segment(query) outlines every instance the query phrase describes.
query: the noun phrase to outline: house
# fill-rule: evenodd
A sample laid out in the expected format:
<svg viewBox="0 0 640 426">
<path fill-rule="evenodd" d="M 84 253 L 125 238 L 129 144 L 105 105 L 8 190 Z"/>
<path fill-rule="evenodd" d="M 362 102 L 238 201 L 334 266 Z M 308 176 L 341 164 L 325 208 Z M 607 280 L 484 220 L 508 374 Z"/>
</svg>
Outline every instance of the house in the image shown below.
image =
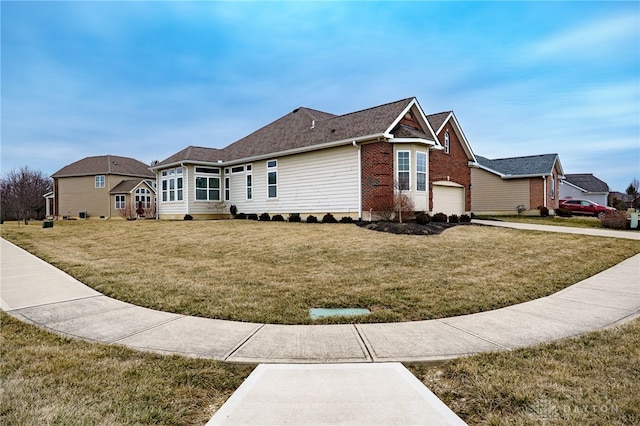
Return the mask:
<svg viewBox="0 0 640 426">
<path fill-rule="evenodd" d="M 54 186 L 53 194 L 47 194 L 48 198 L 54 197 L 51 215 L 58 218 L 121 218 L 121 210 L 131 205 L 132 201 L 141 207 L 148 205 L 149 200 L 153 201 L 155 197 L 154 173 L 149 171 L 148 165 L 132 158 L 109 155 L 87 157 L 64 167 L 53 174 Z"/>
<path fill-rule="evenodd" d="M 604 206 L 608 205 L 609 187 L 605 182 L 599 179 L 592 174 L 566 174 L 560 183 L 560 199 L 567 199 L 571 198 L 580 199 L 587 199 Z"/>
<path fill-rule="evenodd" d="M 476 163 L 476 158 L 464 133 L 453 111 L 449 111 L 427 116 L 428 121 L 434 130 L 443 149 L 439 150 L 432 150 L 429 157 L 430 209 L 433 213 L 441 212 L 448 215 L 471 211 L 471 170 L 469 163 Z"/>
<path fill-rule="evenodd" d="M 546 207 L 552 213 L 558 208 L 559 198 L 558 188 L 560 178 L 564 175 L 558 154 L 546 154 L 542 155 L 495 159 L 490 159 L 476 155 L 477 163 L 472 165 L 471 178 L 473 187 L 472 204 L 473 213 L 480 215 L 495 214 L 521 214 L 539 215 L 538 207 Z"/>
<path fill-rule="evenodd" d="M 323 215 L 329 212 L 338 217 L 344 216 L 367 219 L 377 217 L 393 206 L 394 194 L 401 193 L 410 198 L 416 211 L 430 211 L 432 205 L 442 204 L 440 191 L 431 191 L 430 156 L 444 148 L 416 98 L 408 98 L 371 108 L 342 115 L 338 115 L 302 107 L 295 110 L 222 149 L 190 146 L 151 167 L 158 177 L 158 216 L 162 219 L 182 219 L 187 213 L 195 218 L 228 217 L 232 205 L 240 212 L 251 213 Z M 455 116 L 449 114 L 441 119 L 450 135 L 457 156 L 462 132 L 454 128 Z M 466 181 L 452 170 L 447 175 L 454 178 L 447 183 L 453 188 L 462 188 L 466 198 Z M 466 209 L 460 204 L 456 214 L 464 213 Z M 466 158 L 462 167 L 469 168 Z M 441 178 L 436 182 L 448 182 Z"/>
</svg>

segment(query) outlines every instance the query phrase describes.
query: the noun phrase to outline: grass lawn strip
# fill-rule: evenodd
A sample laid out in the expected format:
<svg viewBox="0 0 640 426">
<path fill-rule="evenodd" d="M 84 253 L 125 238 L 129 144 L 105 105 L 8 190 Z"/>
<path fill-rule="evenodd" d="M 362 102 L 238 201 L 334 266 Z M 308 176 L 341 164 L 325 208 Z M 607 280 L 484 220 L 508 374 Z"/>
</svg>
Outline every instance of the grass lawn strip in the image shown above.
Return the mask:
<svg viewBox="0 0 640 426">
<path fill-rule="evenodd" d="M 546 296 L 610 267 L 640 251 L 640 242 L 589 236 L 557 234 L 477 226 L 460 226 L 449 229 L 439 235 L 423 236 L 396 235 L 367 230 L 354 225 L 332 224 L 281 223 L 229 220 L 225 221 L 60 221 L 53 228 L 43 229 L 36 224 L 5 223 L 0 228 L 2 236 L 62 269 L 82 282 L 111 297 L 145 307 L 187 315 L 264 323 L 299 324 L 349 322 L 387 322 L 432 319 L 490 310 Z M 312 321 L 309 316 L 309 308 L 368 308 L 373 312 L 368 316 L 328 318 Z"/>
<path fill-rule="evenodd" d="M 507 352 L 482 354 L 450 361 L 438 366 L 408 365 L 409 369 L 456 413 L 470 425 L 508 425 L 519 424 L 572 425 L 625 425 L 640 424 L 640 405 L 637 400 L 640 393 L 640 319 L 621 326 L 551 343 Z"/>
<path fill-rule="evenodd" d="M 507 222 L 525 223 L 532 224 L 558 226 L 563 226 L 581 228 L 585 228 L 606 229 L 602 226 L 602 222 L 597 217 L 581 216 L 573 216 L 569 217 L 551 216 L 546 217 L 536 216 L 489 216 L 485 217 L 478 217 L 478 219 L 485 219 L 502 221 Z"/>
</svg>

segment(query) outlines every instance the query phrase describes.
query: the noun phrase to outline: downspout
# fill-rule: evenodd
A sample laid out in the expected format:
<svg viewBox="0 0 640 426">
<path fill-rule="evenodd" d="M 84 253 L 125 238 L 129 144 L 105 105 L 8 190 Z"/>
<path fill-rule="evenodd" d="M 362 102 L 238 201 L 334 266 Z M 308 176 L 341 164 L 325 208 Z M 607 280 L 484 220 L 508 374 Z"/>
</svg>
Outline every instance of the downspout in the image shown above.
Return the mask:
<svg viewBox="0 0 640 426">
<path fill-rule="evenodd" d="M 351 144 L 358 149 L 358 157 L 357 161 L 358 165 L 358 210 L 359 220 L 362 220 L 362 179 L 361 150 L 361 146 L 354 140 Z"/>
<path fill-rule="evenodd" d="M 543 180 L 543 205 L 546 209 L 547 207 L 547 176 L 545 175 L 542 176 Z"/>
<path fill-rule="evenodd" d="M 180 163 L 180 164 L 183 170 L 183 197 L 187 196 L 186 197 L 187 210 L 186 214 L 191 214 L 190 209 L 190 188 L 188 191 L 188 183 L 190 178 L 188 175 L 187 171 L 187 167 L 185 167 L 183 162 Z M 176 182 L 176 192 L 177 190 L 177 180 Z"/>
</svg>

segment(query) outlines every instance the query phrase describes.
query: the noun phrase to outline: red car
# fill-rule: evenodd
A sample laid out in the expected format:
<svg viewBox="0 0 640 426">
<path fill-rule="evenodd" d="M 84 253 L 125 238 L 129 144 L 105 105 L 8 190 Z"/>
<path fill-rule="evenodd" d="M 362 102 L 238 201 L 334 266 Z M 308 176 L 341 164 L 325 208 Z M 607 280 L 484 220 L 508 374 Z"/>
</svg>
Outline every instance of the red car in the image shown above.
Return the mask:
<svg viewBox="0 0 640 426">
<path fill-rule="evenodd" d="M 594 202 L 589 200 L 577 199 L 565 199 L 559 201 L 559 207 L 565 209 L 570 210 L 572 214 L 592 215 L 600 218 L 604 216 L 605 212 L 609 211 L 613 211 L 616 209 L 609 207 L 600 205 Z"/>
</svg>

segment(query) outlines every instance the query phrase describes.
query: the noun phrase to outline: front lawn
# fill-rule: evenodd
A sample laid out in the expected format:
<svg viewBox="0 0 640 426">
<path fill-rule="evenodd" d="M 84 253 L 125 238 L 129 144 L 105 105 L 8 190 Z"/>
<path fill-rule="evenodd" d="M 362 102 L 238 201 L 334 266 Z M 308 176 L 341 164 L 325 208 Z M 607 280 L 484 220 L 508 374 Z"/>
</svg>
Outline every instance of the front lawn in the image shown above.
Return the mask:
<svg viewBox="0 0 640 426">
<path fill-rule="evenodd" d="M 573 216 L 569 217 L 551 216 L 544 217 L 538 216 L 520 216 L 513 215 L 509 216 L 487 216 L 477 217 L 477 219 L 482 219 L 495 220 L 509 222 L 523 223 L 558 226 L 564 226 L 580 228 L 593 228 L 604 229 L 600 220 L 596 217 L 584 216 Z"/>
<path fill-rule="evenodd" d="M 4 223 L 0 228 L 2 236 L 66 271 L 76 278 L 108 296 L 150 308 L 188 315 L 255 322 L 299 324 L 326 322 L 381 322 L 432 319 L 495 309 L 548 295 L 612 266 L 640 251 L 640 242 L 588 236 L 557 234 L 478 226 L 456 226 L 436 235 L 423 236 L 397 235 L 367 230 L 352 224 L 319 224 L 260 222 L 241 220 L 211 221 L 59 221 L 51 228 L 43 229 L 38 222 L 30 224 Z M 310 320 L 309 308 L 369 308 L 373 314 L 363 317 Z"/>
</svg>

